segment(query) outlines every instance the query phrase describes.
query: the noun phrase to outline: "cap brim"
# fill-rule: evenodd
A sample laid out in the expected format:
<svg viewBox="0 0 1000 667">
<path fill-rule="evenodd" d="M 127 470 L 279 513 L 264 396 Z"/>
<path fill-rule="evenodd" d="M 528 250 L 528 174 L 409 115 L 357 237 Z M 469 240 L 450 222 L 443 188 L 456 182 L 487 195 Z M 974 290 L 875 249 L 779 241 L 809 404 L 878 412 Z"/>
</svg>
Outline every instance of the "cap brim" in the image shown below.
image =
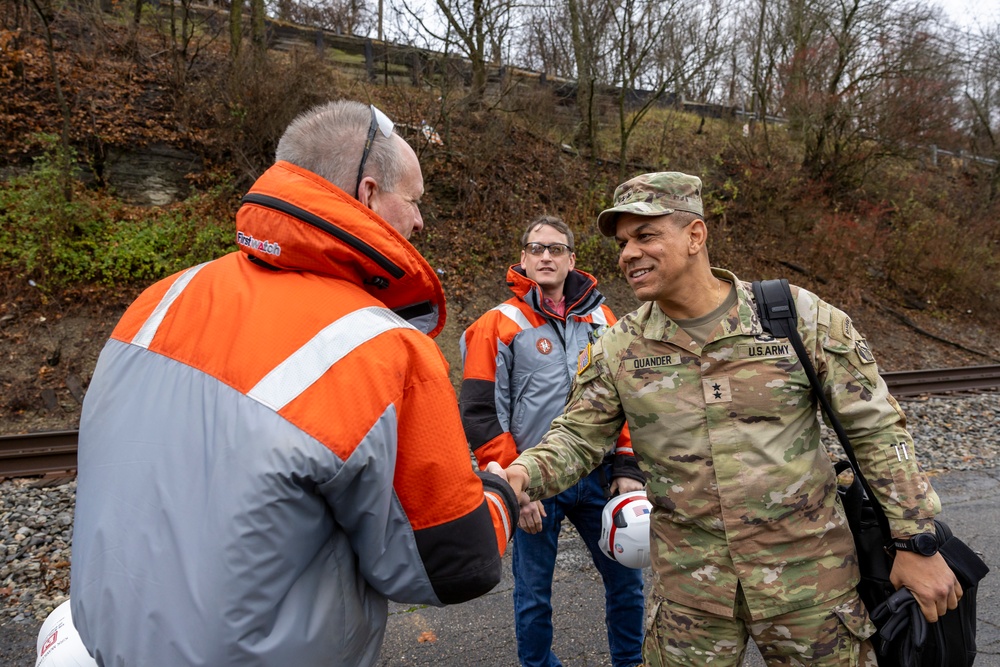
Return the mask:
<svg viewBox="0 0 1000 667">
<path fill-rule="evenodd" d="M 603 211 L 598 216 L 597 223 L 600 233 L 607 237 L 613 237 L 616 232 L 616 224 L 617 216 L 622 213 L 631 213 L 637 215 L 651 217 L 656 217 L 673 214 L 678 209 L 661 209 L 654 211 L 644 210 L 640 207 L 635 206 L 633 202 L 610 208 Z"/>
</svg>

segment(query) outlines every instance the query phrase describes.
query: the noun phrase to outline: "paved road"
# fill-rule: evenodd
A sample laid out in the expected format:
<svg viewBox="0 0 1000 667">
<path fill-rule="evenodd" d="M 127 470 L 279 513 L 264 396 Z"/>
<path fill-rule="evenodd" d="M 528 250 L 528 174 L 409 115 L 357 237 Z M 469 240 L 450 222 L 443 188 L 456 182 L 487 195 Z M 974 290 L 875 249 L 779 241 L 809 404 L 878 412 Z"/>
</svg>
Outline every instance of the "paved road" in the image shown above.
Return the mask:
<svg viewBox="0 0 1000 667">
<path fill-rule="evenodd" d="M 505 565 L 505 579 L 490 594 L 466 604 L 444 608 L 413 608 L 391 603 L 388 628 L 379 666 L 510 667 L 517 666 L 512 619 L 510 564 Z M 979 656 L 975 667 L 1000 667 L 1000 469 L 994 472 L 950 473 L 933 480 L 945 507 L 943 516 L 955 533 L 983 554 L 993 569 L 980 586 L 978 594 L 978 634 Z M 562 539 L 554 589 L 555 621 L 555 649 L 566 667 L 604 667 L 609 665 L 603 621 L 603 594 L 599 578 L 580 539 L 569 529 Z M 34 640 L 38 628 L 9 624 L 0 626 L 0 663 L 6 667 L 32 667 Z M 763 662 L 752 647 L 744 667 L 763 667 Z M 435 641 L 420 641 L 432 636 Z"/>
<path fill-rule="evenodd" d="M 490 594 L 466 604 L 441 609 L 423 607 L 411 608 L 391 603 L 387 634 L 379 663 L 380 667 L 407 666 L 508 667 L 517 665 L 512 616 L 510 566 L 506 563 L 504 580 Z M 934 478 L 934 484 L 941 497 L 945 510 L 942 516 L 957 535 L 983 554 L 993 569 L 980 586 L 978 593 L 978 635 L 979 655 L 975 667 L 1000 667 L 1000 470 L 993 472 L 970 472 L 952 473 Z M 602 667 L 610 665 L 603 622 L 603 590 L 588 553 L 577 535 L 570 529 L 562 536 L 554 586 L 555 628 L 554 649 L 566 667 Z M 752 646 L 744 667 L 758 667 L 764 664 Z"/>
</svg>

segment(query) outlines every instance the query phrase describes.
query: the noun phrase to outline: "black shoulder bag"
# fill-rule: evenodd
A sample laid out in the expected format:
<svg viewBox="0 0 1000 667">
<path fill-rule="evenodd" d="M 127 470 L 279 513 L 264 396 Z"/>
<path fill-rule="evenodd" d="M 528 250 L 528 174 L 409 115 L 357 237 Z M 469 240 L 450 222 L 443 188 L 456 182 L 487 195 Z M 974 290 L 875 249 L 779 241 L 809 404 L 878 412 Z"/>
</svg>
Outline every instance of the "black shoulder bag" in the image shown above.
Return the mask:
<svg viewBox="0 0 1000 667">
<path fill-rule="evenodd" d="M 886 547 L 892 540 L 888 521 L 863 475 L 846 433 L 833 412 L 797 330 L 797 314 L 786 279 L 753 282 L 753 291 L 764 330 L 774 336 L 788 339 L 794 348 L 818 399 L 849 460 L 838 462 L 835 466 L 837 473 L 853 468 L 853 482 L 837 487 L 855 542 L 861 577 L 857 590 L 879 632 L 873 639 L 880 667 L 970 667 L 976 656 L 976 593 L 978 582 L 990 571 L 982 559 L 955 535 L 943 521 L 935 520 L 938 549 L 962 585 L 963 595 L 957 608 L 946 613 L 935 624 L 927 624 L 913 597 L 906 588 L 896 591 L 889 578 L 893 559 Z"/>
</svg>

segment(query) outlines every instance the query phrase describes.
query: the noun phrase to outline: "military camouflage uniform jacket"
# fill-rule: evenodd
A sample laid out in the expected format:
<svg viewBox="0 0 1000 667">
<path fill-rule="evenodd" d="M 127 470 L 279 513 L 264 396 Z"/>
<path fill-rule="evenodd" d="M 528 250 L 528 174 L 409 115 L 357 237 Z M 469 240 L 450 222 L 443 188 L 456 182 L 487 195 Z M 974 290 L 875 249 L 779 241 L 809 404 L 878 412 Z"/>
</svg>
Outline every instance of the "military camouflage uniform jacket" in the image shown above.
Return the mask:
<svg viewBox="0 0 1000 667">
<path fill-rule="evenodd" d="M 833 464 L 820 442 L 820 422 L 808 379 L 789 342 L 763 334 L 749 285 L 716 268 L 714 274 L 737 285 L 737 302 L 702 348 L 651 302 L 623 318 L 580 357 L 577 379 L 565 414 L 558 418 L 541 443 L 516 459 L 530 472 L 529 495 L 533 498 L 552 496 L 588 472 L 611 445 L 627 417 L 636 456 L 647 479 L 653 510 L 655 595 L 711 613 L 732 617 L 737 585 L 741 585 L 755 621 L 820 603 L 846 593 L 857 584 L 858 572 L 853 543 L 839 497 Z M 932 518 L 941 509 L 938 497 L 917 465 L 903 414 L 881 378 L 867 344 L 845 314 L 804 289 L 792 287 L 799 318 L 798 328 L 831 403 L 854 445 L 860 464 L 885 509 L 895 535 L 907 535 L 930 531 Z"/>
</svg>

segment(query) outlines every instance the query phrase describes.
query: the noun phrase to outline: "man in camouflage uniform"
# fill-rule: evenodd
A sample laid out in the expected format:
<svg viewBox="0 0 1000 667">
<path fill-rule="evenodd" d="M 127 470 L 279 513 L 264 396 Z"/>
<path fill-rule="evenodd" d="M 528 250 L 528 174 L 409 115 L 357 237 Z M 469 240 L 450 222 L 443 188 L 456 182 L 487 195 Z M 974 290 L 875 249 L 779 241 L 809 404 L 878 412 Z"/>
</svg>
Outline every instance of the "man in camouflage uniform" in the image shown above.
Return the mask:
<svg viewBox="0 0 1000 667">
<path fill-rule="evenodd" d="M 580 355 L 576 382 L 565 413 L 556 420 L 540 444 L 521 454 L 506 470 L 514 489 L 534 499 L 558 493 L 595 467 L 626 421 L 653 507 L 652 524 L 654 588 L 648 608 L 644 658 L 647 665 L 740 665 L 750 636 L 769 664 L 836 665 L 876 664 L 869 639 L 874 629 L 856 592 L 858 569 L 851 534 L 837 493 L 834 468 L 820 441 L 820 425 L 808 378 L 787 339 L 776 340 L 763 332 L 749 285 L 731 273 L 709 266 L 699 178 L 672 172 L 638 176 L 617 188 L 614 207 L 602 212 L 597 221 L 603 235 L 614 236 L 621 250 L 619 264 L 638 298 L 648 303 L 625 317 Z M 889 519 L 894 538 L 930 533 L 941 502 L 916 463 L 902 410 L 889 393 L 865 341 L 845 314 L 808 291 L 793 286 L 799 331 L 834 409 L 850 437 L 861 465 Z M 962 589 L 940 554 L 925 556 L 899 550 L 892 571 L 893 584 L 910 588 L 929 622 L 956 606 Z"/>
</svg>

